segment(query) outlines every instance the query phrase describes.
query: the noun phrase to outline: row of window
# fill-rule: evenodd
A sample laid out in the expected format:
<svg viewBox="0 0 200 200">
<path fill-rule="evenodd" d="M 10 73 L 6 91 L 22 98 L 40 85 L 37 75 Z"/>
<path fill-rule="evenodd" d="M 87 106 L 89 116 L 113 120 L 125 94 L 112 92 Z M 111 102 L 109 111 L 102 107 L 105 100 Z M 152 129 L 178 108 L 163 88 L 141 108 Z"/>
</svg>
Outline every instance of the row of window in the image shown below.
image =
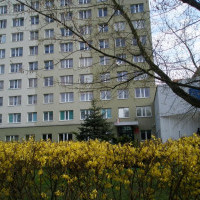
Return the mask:
<svg viewBox="0 0 200 200">
<path fill-rule="evenodd" d="M 147 107 L 136 107 L 136 117 L 151 117 L 152 115 L 151 107 L 149 106 L 145 106 Z M 72 110 L 62 110 L 64 111 L 60 111 L 59 115 L 60 113 L 59 119 L 60 121 L 64 121 L 73 120 L 74 118 L 74 111 Z M 21 123 L 21 113 L 9 113 L 8 116 L 8 122 L 11 123 Z M 118 117 L 121 118 L 129 118 L 130 116 L 130 112 L 128 107 L 124 108 L 118 108 Z M 53 115 L 53 111 L 47 111 L 43 112 L 43 121 L 46 122 L 53 121 L 54 119 Z M 112 112 L 111 108 L 103 108 L 101 111 L 101 113 L 104 119 L 108 119 L 112 118 Z M 80 120 L 84 120 L 88 117 L 89 117 L 92 111 L 88 109 L 82 109 L 84 110 L 80 110 Z M 27 121 L 30 122 L 37 122 L 37 112 L 31 112 L 27 113 Z M 0 123 L 2 123 L 2 114 L 0 114 Z"/>
<path fill-rule="evenodd" d="M 135 98 L 149 98 L 150 96 L 150 88 L 136 88 L 135 91 Z M 63 103 L 74 102 L 74 92 L 63 92 L 65 93 L 60 93 L 60 103 Z M 8 106 L 20 106 L 22 101 L 22 97 L 19 95 L 17 96 L 9 96 Z M 92 101 L 93 97 L 93 92 L 91 91 L 87 91 L 85 92 L 80 92 L 80 101 Z M 120 99 L 128 99 L 129 97 L 129 91 L 126 89 L 122 90 L 118 90 L 117 93 L 117 98 Z M 43 94 L 43 102 L 46 104 L 53 103 L 54 101 L 54 97 L 53 93 Z M 101 91 L 100 92 L 100 99 L 103 100 L 111 100 L 111 91 L 109 90 L 103 90 Z M 37 95 L 28 95 L 28 103 L 29 105 L 33 105 L 37 104 Z M 0 97 L 0 106 L 3 106 L 3 97 Z"/>
<path fill-rule="evenodd" d="M 73 137 L 71 133 L 59 133 L 58 136 L 58 142 L 65 141 L 69 141 L 73 139 Z M 151 139 L 151 130 L 141 130 L 141 140 L 144 140 Z M 9 135 L 5 137 L 5 140 L 8 142 L 15 141 L 19 141 L 19 135 Z M 42 138 L 44 141 L 51 140 L 52 140 L 52 134 L 48 133 L 50 134 L 42 134 Z M 31 138 L 35 139 L 35 134 L 28 134 L 30 135 L 26 135 L 24 139 L 27 141 Z"/>
<path fill-rule="evenodd" d="M 144 6 L 141 2 L 140 4 L 134 4 L 130 6 L 130 12 L 133 13 L 139 13 L 144 12 Z M 24 4 L 13 4 L 13 12 L 21 12 L 25 11 L 25 7 Z M 98 12 L 98 16 L 100 17 L 107 16 L 108 13 L 107 8 L 99 8 Z M 72 0 L 60 0 L 60 6 L 68 6 L 72 4 Z M 2 5 L 4 6 L 0 6 L 0 14 L 7 14 L 8 10 L 8 6 L 6 5 Z M 50 0 L 46 1 L 45 2 L 45 6 L 46 8 L 50 8 L 54 6 L 54 1 L 48 1 Z M 32 2 L 31 5 L 34 9 L 39 9 L 40 3 L 39 5 L 39 1 L 34 1 L 36 2 Z M 78 3 L 81 4 L 87 4 L 91 3 L 91 0 L 78 0 Z M 102 2 L 102 0 L 97 0 L 97 2 Z M 79 12 L 79 16 L 80 18 L 80 14 Z"/>
<path fill-rule="evenodd" d="M 59 133 L 58 136 L 58 142 L 65 141 L 69 141 L 73 139 L 73 137 L 71 133 Z M 5 141 L 9 142 L 14 141 L 19 141 L 19 135 L 9 135 L 5 137 Z M 42 138 L 41 139 L 45 140 L 43 141 L 52 140 L 52 134 L 42 134 Z M 35 134 L 28 134 L 30 135 L 26 135 L 24 139 L 27 141 L 31 138 L 35 139 Z"/>
</svg>

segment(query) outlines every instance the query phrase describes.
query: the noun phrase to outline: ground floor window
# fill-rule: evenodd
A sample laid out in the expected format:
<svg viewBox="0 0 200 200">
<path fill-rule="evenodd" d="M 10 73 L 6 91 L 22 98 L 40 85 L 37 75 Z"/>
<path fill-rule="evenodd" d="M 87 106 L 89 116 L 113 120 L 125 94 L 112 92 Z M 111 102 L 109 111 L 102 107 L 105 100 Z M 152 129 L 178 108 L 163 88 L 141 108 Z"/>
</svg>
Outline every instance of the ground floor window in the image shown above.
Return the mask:
<svg viewBox="0 0 200 200">
<path fill-rule="evenodd" d="M 17 135 L 8 135 L 10 136 L 6 136 L 6 141 L 9 142 L 14 141 L 18 141 L 19 140 L 19 136 Z"/>
<path fill-rule="evenodd" d="M 35 140 L 35 134 L 27 134 L 25 137 L 26 141 L 30 140 L 31 139 Z"/>
<path fill-rule="evenodd" d="M 119 126 L 118 129 L 118 135 L 120 136 L 124 136 L 132 138 L 132 141 L 134 139 L 134 135 L 133 126 L 127 126 L 129 125 L 125 126 Z"/>
<path fill-rule="evenodd" d="M 73 139 L 72 134 L 70 133 L 60 133 L 59 136 L 59 142 L 62 141 L 69 141 Z"/>
<path fill-rule="evenodd" d="M 43 134 L 42 138 L 44 141 L 51 140 L 52 140 L 52 134 Z"/>
<path fill-rule="evenodd" d="M 141 130 L 141 140 L 144 140 L 151 139 L 151 130 Z"/>
</svg>

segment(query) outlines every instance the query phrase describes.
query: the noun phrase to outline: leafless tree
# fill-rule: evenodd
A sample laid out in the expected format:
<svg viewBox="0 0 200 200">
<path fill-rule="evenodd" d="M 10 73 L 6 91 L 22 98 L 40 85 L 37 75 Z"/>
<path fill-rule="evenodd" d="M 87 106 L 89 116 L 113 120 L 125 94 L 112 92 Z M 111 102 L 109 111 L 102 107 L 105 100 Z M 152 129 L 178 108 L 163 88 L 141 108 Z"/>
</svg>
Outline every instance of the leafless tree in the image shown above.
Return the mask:
<svg viewBox="0 0 200 200">
<path fill-rule="evenodd" d="M 88 47 L 92 49 L 93 54 L 97 53 L 113 61 L 112 65 L 118 64 L 115 60 L 125 63 L 129 69 L 129 78 L 127 82 L 134 80 L 138 75 L 147 74 L 152 80 L 156 79 L 165 83 L 171 88 L 174 93 L 182 98 L 194 107 L 200 108 L 200 100 L 193 95 L 188 93 L 188 88 L 198 92 L 200 88 L 199 78 L 194 76 L 199 74 L 200 57 L 198 47 L 200 43 L 199 31 L 200 25 L 199 18 L 200 4 L 199 0 L 152 0 L 152 17 L 159 20 L 157 22 L 153 21 L 153 38 L 157 37 L 157 40 L 153 40 L 153 48 L 151 44 L 151 36 L 147 37 L 147 41 L 148 45 L 145 45 L 141 39 L 141 31 L 137 28 L 144 25 L 143 19 L 147 19 L 149 13 L 145 12 L 140 16 L 139 21 L 135 24 L 130 14 L 123 6 L 123 0 L 113 0 L 103 1 L 99 4 L 95 3 L 90 4 L 93 9 L 97 9 L 101 5 L 102 8 L 108 8 L 114 10 L 115 12 L 109 14 L 108 20 L 101 23 L 101 20 L 95 23 L 103 28 L 105 24 L 112 28 L 115 24 L 114 16 L 116 12 L 120 12 L 122 18 L 126 25 L 126 29 L 122 34 L 118 31 L 119 38 L 126 37 L 126 47 L 121 49 L 120 56 L 118 50 L 115 49 L 115 45 L 111 46 L 109 51 L 99 47 L 99 43 L 94 41 L 91 43 L 90 41 L 95 38 L 101 39 L 99 35 L 100 30 L 93 34 L 92 38 L 86 34 L 83 34 L 85 25 L 90 26 L 91 20 L 95 21 L 97 18 L 91 18 L 84 20 L 84 24 L 81 28 L 77 18 L 70 15 L 71 9 L 76 10 L 77 7 L 74 5 L 72 1 L 68 0 L 65 9 L 61 10 L 59 6 L 42 7 L 38 9 L 33 6 L 32 1 L 20 0 L 14 0 L 17 2 L 23 4 L 40 15 L 47 17 L 51 17 L 55 23 L 62 26 L 66 29 L 71 31 L 74 35 L 73 39 L 77 41 L 85 43 Z M 145 63 L 136 63 L 134 59 L 144 59 Z M 180 79 L 186 79 L 183 81 L 174 81 L 174 75 Z M 107 34 L 106 37 L 114 41 L 112 34 Z M 132 48 L 133 43 L 137 44 L 137 48 Z M 41 0 L 39 4 L 45 4 L 45 0 Z M 145 35 L 150 32 L 150 30 L 144 30 Z M 83 10 L 88 9 L 88 6 L 83 6 Z M 62 10 L 63 16 L 58 15 Z M 123 54 L 129 55 L 126 58 Z"/>
</svg>

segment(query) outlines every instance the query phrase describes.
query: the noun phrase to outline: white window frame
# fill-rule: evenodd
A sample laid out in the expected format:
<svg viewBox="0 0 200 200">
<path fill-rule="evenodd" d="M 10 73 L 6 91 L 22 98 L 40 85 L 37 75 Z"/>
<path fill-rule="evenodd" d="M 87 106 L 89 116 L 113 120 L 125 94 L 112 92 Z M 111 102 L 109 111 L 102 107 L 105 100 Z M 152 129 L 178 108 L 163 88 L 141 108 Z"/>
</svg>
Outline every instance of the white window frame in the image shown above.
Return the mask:
<svg viewBox="0 0 200 200">
<path fill-rule="evenodd" d="M 17 73 L 22 72 L 22 63 L 14 63 L 10 65 L 10 73 Z"/>
<path fill-rule="evenodd" d="M 53 76 L 49 76 L 51 77 L 44 77 L 44 86 L 47 87 L 52 87 L 54 85 Z"/>
<path fill-rule="evenodd" d="M 29 17 L 31 18 L 30 23 L 31 21 L 31 25 L 38 25 L 39 23 L 39 15 L 35 15 L 37 16 L 33 16 Z"/>
<path fill-rule="evenodd" d="M 22 57 L 23 55 L 23 47 L 19 47 L 15 48 L 11 48 L 11 57 Z"/>
<path fill-rule="evenodd" d="M 137 13 L 145 12 L 144 11 L 144 4 L 142 3 L 138 3 L 140 4 L 132 4 L 130 7 L 131 12 L 132 14 Z"/>
<path fill-rule="evenodd" d="M 98 17 L 106 17 L 108 15 L 108 11 L 107 7 L 103 7 L 105 8 L 98 8 Z"/>
<path fill-rule="evenodd" d="M 101 111 L 101 113 L 103 117 L 103 119 L 111 119 L 112 117 L 112 109 L 110 108 L 102 108 Z M 110 112 L 110 116 L 108 116 L 108 112 Z"/>
<path fill-rule="evenodd" d="M 114 27 L 115 31 L 124 31 L 125 29 L 125 22 L 121 21 L 119 22 L 114 23 Z"/>
<path fill-rule="evenodd" d="M 24 4 L 14 4 L 13 7 L 13 12 L 20 12 L 24 11 L 24 6 L 25 8 Z"/>
<path fill-rule="evenodd" d="M 138 63 L 144 63 L 145 61 L 144 57 L 141 55 L 137 55 L 139 56 L 133 56 L 133 62 Z"/>
<path fill-rule="evenodd" d="M 8 122 L 13 124 L 14 123 L 21 123 L 21 113 L 9 113 L 8 116 L 9 118 L 11 114 L 13 119 L 13 120 L 11 123 L 9 119 L 8 118 Z"/>
<path fill-rule="evenodd" d="M 35 62 L 29 62 L 29 70 L 31 71 L 38 70 L 38 61 L 33 61 Z"/>
<path fill-rule="evenodd" d="M 115 41 L 115 47 L 125 47 L 126 46 L 126 42 L 125 38 L 119 37 L 121 38 L 116 38 Z"/>
<path fill-rule="evenodd" d="M 54 102 L 54 97 L 53 93 L 47 93 L 49 94 L 45 94 L 43 95 L 44 99 L 44 104 L 50 104 Z"/>
<path fill-rule="evenodd" d="M 99 24 L 98 27 L 99 32 L 102 33 L 108 32 L 108 24 L 106 23 L 101 23 L 103 24 Z"/>
<path fill-rule="evenodd" d="M 79 0 L 79 4 L 87 4 L 91 3 L 91 0 Z"/>
<path fill-rule="evenodd" d="M 79 19 L 90 19 L 92 16 L 92 10 L 90 9 L 86 10 L 80 10 L 79 13 Z"/>
<path fill-rule="evenodd" d="M 38 46 L 29 46 L 29 55 L 33 56 L 38 55 Z"/>
<path fill-rule="evenodd" d="M 2 5 L 4 6 L 0 6 L 0 14 L 7 14 L 7 5 Z"/>
<path fill-rule="evenodd" d="M 74 93 L 72 92 L 63 92 L 65 93 L 60 93 L 60 103 L 65 103 L 74 102 Z"/>
<path fill-rule="evenodd" d="M 54 29 L 45 29 L 45 37 L 46 39 L 53 38 L 54 38 Z"/>
<path fill-rule="evenodd" d="M 73 14 L 71 11 L 70 12 L 62 13 L 60 14 L 61 22 L 72 20 Z"/>
<path fill-rule="evenodd" d="M 150 96 L 150 88 L 135 88 L 135 98 L 149 98 Z"/>
<path fill-rule="evenodd" d="M 132 22 L 132 23 L 135 29 L 141 29 L 145 28 L 145 20 L 135 20 L 133 21 Z"/>
<path fill-rule="evenodd" d="M 45 111 L 43 112 L 43 121 L 48 121 L 49 122 L 49 121 L 53 121 L 53 111 Z M 46 117 L 45 114 L 47 114 L 47 119 Z M 52 114 L 52 115 L 51 115 Z M 52 116 L 52 117 L 51 117 Z"/>
<path fill-rule="evenodd" d="M 129 90 L 127 89 L 122 89 L 124 90 L 119 90 L 117 91 L 117 95 L 118 99 L 128 99 L 129 97 Z"/>
<path fill-rule="evenodd" d="M 93 74 L 81 74 L 80 77 L 80 83 L 83 84 L 88 83 L 92 83 L 93 81 Z"/>
<path fill-rule="evenodd" d="M 23 41 L 23 32 L 18 32 L 16 33 L 12 33 L 12 42 Z"/>
<path fill-rule="evenodd" d="M 19 136 L 17 135 L 6 135 L 5 138 L 6 143 L 7 142 L 18 141 L 19 140 Z"/>
<path fill-rule="evenodd" d="M 39 36 L 39 31 L 37 30 L 33 30 L 35 31 L 30 31 L 30 40 L 38 40 Z"/>
<path fill-rule="evenodd" d="M 45 52 L 43 53 L 48 54 L 53 54 L 54 52 L 54 45 L 52 44 L 48 44 L 50 45 L 46 45 L 45 44 L 44 49 Z"/>
<path fill-rule="evenodd" d="M 33 95 L 28 95 L 28 105 L 36 105 L 37 103 L 37 95 L 35 94 Z"/>
<path fill-rule="evenodd" d="M 7 26 L 7 20 L 5 19 L 1 20 L 0 21 L 0 29 L 5 29 Z"/>
<path fill-rule="evenodd" d="M 6 34 L 1 34 L 0 37 L 0 44 L 2 44 L 6 43 Z"/>
<path fill-rule="evenodd" d="M 111 73 L 104 73 L 103 75 L 102 73 L 100 77 L 101 81 L 102 82 L 110 82 L 110 77 L 111 79 L 110 74 Z"/>
<path fill-rule="evenodd" d="M 79 30 L 80 28 L 80 33 L 83 35 L 91 35 L 92 31 L 92 26 L 90 25 L 83 25 L 85 26 L 80 26 Z"/>
<path fill-rule="evenodd" d="M 92 101 L 93 99 L 93 92 L 92 91 L 88 91 L 86 92 L 80 92 L 80 101 Z"/>
<path fill-rule="evenodd" d="M 66 37 L 72 36 L 73 34 L 73 32 L 68 28 L 69 29 L 64 28 L 60 28 L 61 34 L 61 36 Z M 73 29 L 73 27 L 69 27 L 72 29 Z"/>
<path fill-rule="evenodd" d="M 69 43 L 61 43 L 60 46 L 60 51 L 63 53 L 68 52 L 72 52 L 73 50 L 73 43 L 71 42 L 67 42 Z"/>
<path fill-rule="evenodd" d="M 14 18 L 13 21 L 13 27 L 19 27 L 24 26 L 24 18 Z"/>
<path fill-rule="evenodd" d="M 136 107 L 136 117 L 152 117 L 152 111 L 151 106 L 146 106 L 142 107 Z M 150 114 L 148 114 L 149 111 Z M 140 111 L 140 115 L 139 113 Z"/>
<path fill-rule="evenodd" d="M 100 99 L 103 100 L 111 100 L 111 91 L 109 90 L 103 90 L 101 91 L 100 92 Z"/>
<path fill-rule="evenodd" d="M 110 61 L 110 58 L 106 56 L 101 56 L 99 57 L 100 59 L 100 65 L 104 66 L 105 65 L 109 65 Z"/>
<path fill-rule="evenodd" d="M 93 59 L 91 58 L 93 57 L 81 57 L 83 58 L 79 58 L 79 66 L 82 67 L 88 67 L 92 66 Z"/>
<path fill-rule="evenodd" d="M 0 66 L 0 74 L 4 74 L 5 72 L 5 66 L 6 65 L 2 64 Z"/>
<path fill-rule="evenodd" d="M 0 80 L 0 90 L 3 90 L 4 88 L 4 81 L 2 80 Z"/>
<path fill-rule="evenodd" d="M 73 140 L 73 136 L 72 133 L 59 133 L 58 136 L 58 142 L 67 141 Z M 62 136 L 62 140 L 60 139 Z"/>
<path fill-rule="evenodd" d="M 47 134 L 42 134 L 42 140 L 46 141 L 50 140 L 51 142 L 52 138 L 52 134 L 50 133 L 45 133 Z"/>
<path fill-rule="evenodd" d="M 124 107 L 122 108 L 118 108 L 118 117 L 121 118 L 129 118 L 130 116 L 129 108 L 128 107 Z"/>
<path fill-rule="evenodd" d="M 102 49 L 109 48 L 109 40 L 107 39 L 100 39 L 99 42 L 99 48 Z"/>
<path fill-rule="evenodd" d="M 80 112 L 80 120 L 84 120 L 88 117 L 90 116 L 91 112 L 91 110 L 89 109 L 81 109 Z"/>
<path fill-rule="evenodd" d="M 118 59 L 116 59 L 116 64 L 119 65 L 125 64 L 125 61 L 124 61 L 120 59 L 125 59 L 126 61 L 126 54 L 117 54 L 116 57 L 117 55 Z"/>
<path fill-rule="evenodd" d="M 73 75 L 67 75 L 63 76 L 60 76 L 60 84 L 63 86 L 68 85 L 72 85 L 73 83 Z"/>
<path fill-rule="evenodd" d="M 53 60 L 46 60 L 48 61 L 44 61 L 44 69 L 47 70 L 53 70 L 54 68 L 54 64 Z"/>
<path fill-rule="evenodd" d="M 37 122 L 37 112 L 28 112 L 27 117 L 27 121 L 32 123 Z M 36 115 L 36 120 L 34 120 L 35 117 L 33 116 Z"/>
<path fill-rule="evenodd" d="M 22 80 L 20 79 L 14 79 L 16 80 L 11 80 L 9 81 L 10 85 L 10 87 L 8 88 L 13 89 L 21 89 L 22 84 Z"/>
<path fill-rule="evenodd" d="M 128 79 L 128 72 L 127 71 L 123 71 L 121 72 L 117 72 L 117 81 L 120 82 L 127 81 Z"/>
<path fill-rule="evenodd" d="M 28 84 L 29 88 L 36 88 L 38 84 L 38 79 L 36 78 L 29 78 L 28 80 L 29 86 Z"/>
<path fill-rule="evenodd" d="M 6 58 L 5 57 L 6 50 L 4 49 L 0 49 L 0 59 Z"/>
<path fill-rule="evenodd" d="M 60 6 L 68 6 L 72 4 L 72 0 L 60 0 Z"/>
<path fill-rule="evenodd" d="M 60 61 L 61 65 L 62 70 L 63 69 L 66 69 L 73 68 L 73 58 L 68 58 L 70 59 L 64 59 Z"/>
</svg>

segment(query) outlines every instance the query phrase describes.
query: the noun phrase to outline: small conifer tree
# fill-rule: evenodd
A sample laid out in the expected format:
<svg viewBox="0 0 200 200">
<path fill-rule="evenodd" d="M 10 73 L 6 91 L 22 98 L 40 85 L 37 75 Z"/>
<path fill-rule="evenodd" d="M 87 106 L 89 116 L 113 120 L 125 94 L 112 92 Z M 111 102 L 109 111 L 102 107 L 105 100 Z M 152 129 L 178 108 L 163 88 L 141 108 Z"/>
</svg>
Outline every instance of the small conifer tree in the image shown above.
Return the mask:
<svg viewBox="0 0 200 200">
<path fill-rule="evenodd" d="M 87 116 L 83 123 L 82 122 L 80 129 L 79 127 L 80 132 L 77 136 L 77 139 L 80 141 L 86 141 L 90 139 L 97 139 L 102 140 L 109 141 L 113 138 L 113 134 L 111 134 L 111 127 L 109 122 L 107 122 L 107 120 L 103 118 L 103 114 L 101 112 L 101 108 L 96 106 L 96 102 L 94 99 L 92 102 L 92 106 L 90 109 L 90 115 Z"/>
</svg>

